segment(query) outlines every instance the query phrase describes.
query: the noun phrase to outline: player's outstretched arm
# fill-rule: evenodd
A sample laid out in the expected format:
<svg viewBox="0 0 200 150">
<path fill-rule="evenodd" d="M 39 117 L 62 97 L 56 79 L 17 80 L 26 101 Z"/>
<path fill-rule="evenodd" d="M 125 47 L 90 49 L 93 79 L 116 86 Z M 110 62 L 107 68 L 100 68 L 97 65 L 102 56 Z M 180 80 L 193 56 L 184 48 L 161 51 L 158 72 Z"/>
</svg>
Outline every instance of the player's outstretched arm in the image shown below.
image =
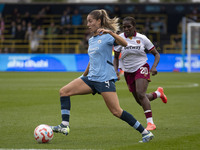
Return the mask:
<svg viewBox="0 0 200 150">
<path fill-rule="evenodd" d="M 113 65 L 114 64 L 115 71 L 118 78 L 119 81 L 120 79 L 120 75 L 118 71 L 119 62 L 119 58 L 120 52 L 116 52 L 115 50 Z"/>
<path fill-rule="evenodd" d="M 153 76 L 157 74 L 157 69 L 156 68 L 158 64 L 160 59 L 160 55 L 156 49 L 154 48 L 155 49 L 151 50 L 151 52 L 154 56 L 155 57 L 154 62 L 151 69 L 150 68 L 150 72 L 151 72 Z"/>
<path fill-rule="evenodd" d="M 125 39 L 122 38 L 122 37 L 115 33 L 110 30 L 105 29 L 103 28 L 99 28 L 97 31 L 99 34 L 108 33 L 114 37 L 117 44 L 122 45 L 120 46 L 126 47 L 128 44 Z"/>
</svg>

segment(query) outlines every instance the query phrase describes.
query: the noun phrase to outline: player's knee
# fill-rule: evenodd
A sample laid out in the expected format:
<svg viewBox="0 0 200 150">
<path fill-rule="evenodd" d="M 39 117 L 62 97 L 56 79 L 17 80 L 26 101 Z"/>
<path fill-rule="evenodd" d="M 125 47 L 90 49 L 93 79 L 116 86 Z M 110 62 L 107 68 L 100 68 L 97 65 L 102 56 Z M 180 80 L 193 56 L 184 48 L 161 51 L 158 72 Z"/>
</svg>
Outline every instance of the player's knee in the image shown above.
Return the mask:
<svg viewBox="0 0 200 150">
<path fill-rule="evenodd" d="M 64 88 L 62 88 L 59 90 L 60 96 L 71 96 L 69 91 Z"/>
<path fill-rule="evenodd" d="M 64 90 L 61 88 L 59 91 L 60 96 L 66 96 L 64 94 Z"/>
<path fill-rule="evenodd" d="M 140 101 L 144 99 L 145 95 L 145 94 L 141 92 L 137 92 L 137 96 Z"/>
</svg>

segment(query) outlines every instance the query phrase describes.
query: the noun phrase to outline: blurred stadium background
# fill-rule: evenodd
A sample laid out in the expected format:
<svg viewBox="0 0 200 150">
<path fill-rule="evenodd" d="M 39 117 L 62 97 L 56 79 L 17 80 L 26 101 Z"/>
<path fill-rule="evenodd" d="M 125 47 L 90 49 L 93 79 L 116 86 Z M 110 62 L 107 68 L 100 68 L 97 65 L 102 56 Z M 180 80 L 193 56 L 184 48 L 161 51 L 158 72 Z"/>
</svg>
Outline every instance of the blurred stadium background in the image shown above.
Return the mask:
<svg viewBox="0 0 200 150">
<path fill-rule="evenodd" d="M 186 26 L 183 27 L 183 18 L 186 18 L 186 25 L 188 18 L 194 22 L 200 22 L 200 0 L 100 0 L 93 1 L 91 0 L 8 0 L 1 0 L 0 9 L 0 64 L 1 62 L 0 71 L 83 71 L 88 61 L 87 56 L 81 54 L 87 53 L 87 41 L 90 36 L 87 30 L 86 23 L 86 16 L 91 10 L 98 9 L 106 9 L 109 13 L 111 17 L 118 16 L 121 20 L 126 16 L 133 16 L 137 22 L 137 30 L 150 38 L 155 45 L 162 56 L 159 71 L 167 72 L 178 71 L 187 72 L 188 62 L 186 55 L 187 50 L 186 35 L 182 30 L 186 30 Z M 200 72 L 200 59 L 199 55 L 200 49 L 200 31 L 198 28 L 197 37 L 195 40 L 195 55 L 191 63 L 193 67 L 191 71 Z M 63 58 L 64 54 L 68 54 L 67 57 L 71 57 L 70 62 Z M 53 54 L 51 55 L 42 55 L 40 54 Z M 168 64 L 168 69 L 166 68 L 166 64 Z M 70 66 L 66 65 L 70 63 Z M 150 59 L 150 64 L 152 63 Z M 57 67 L 52 67 L 52 65 Z"/>
<path fill-rule="evenodd" d="M 51 149 L 85 149 L 131 150 L 135 149 L 140 150 L 197 150 L 200 146 L 199 111 L 200 105 L 199 96 L 200 86 L 199 73 L 188 73 L 189 60 L 191 61 L 191 72 L 200 72 L 200 27 L 192 29 L 191 33 L 192 57 L 188 59 L 187 50 L 187 24 L 190 22 L 200 22 L 200 0 L 105 0 L 0 0 L 0 117 L 0 150 Z M 153 132 L 155 136 L 155 140 L 147 144 L 143 144 L 137 143 L 141 138 L 139 134 L 122 122 L 111 115 L 100 95 L 91 96 L 91 95 L 73 97 L 70 123 L 71 133 L 66 137 L 60 134 L 55 134 L 51 143 L 47 144 L 37 144 L 33 136 L 33 132 L 36 126 L 43 124 L 55 125 L 61 122 L 60 113 L 59 89 L 64 85 L 71 81 L 75 78 L 80 76 L 85 69 L 88 62 L 87 47 L 87 40 L 90 36 L 86 27 L 86 15 L 94 9 L 106 9 L 112 17 L 117 16 L 122 19 L 126 16 L 132 16 L 136 18 L 138 31 L 148 36 L 152 41 L 160 53 L 161 57 L 158 67 L 159 75 L 150 77 L 152 81 L 149 85 L 148 92 L 156 90 L 158 86 L 163 86 L 169 102 L 165 105 L 158 99 L 152 103 L 153 116 L 158 129 Z M 130 112 L 145 126 L 146 122 L 142 109 L 137 104 L 128 90 L 123 76 L 116 84 L 117 91 L 122 108 Z M 152 65 L 154 59 L 152 54 L 147 54 L 149 64 Z"/>
</svg>

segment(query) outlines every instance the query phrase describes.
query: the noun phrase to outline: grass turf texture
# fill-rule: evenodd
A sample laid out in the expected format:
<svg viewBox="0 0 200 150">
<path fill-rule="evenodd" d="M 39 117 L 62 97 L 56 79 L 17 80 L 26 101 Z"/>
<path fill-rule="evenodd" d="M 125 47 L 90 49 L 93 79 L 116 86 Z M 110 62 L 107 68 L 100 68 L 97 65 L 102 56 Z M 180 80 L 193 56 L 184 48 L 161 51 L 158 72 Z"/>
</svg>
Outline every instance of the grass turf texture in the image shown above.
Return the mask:
<svg viewBox="0 0 200 150">
<path fill-rule="evenodd" d="M 168 103 L 164 105 L 160 99 L 151 102 L 153 113 L 154 121 L 158 128 L 153 133 L 155 137 L 152 142 L 143 144 L 137 142 L 141 139 L 141 135 L 126 123 L 112 116 L 100 95 L 89 95 L 75 96 L 71 97 L 71 115 L 70 122 L 71 132 L 67 137 L 62 134 L 55 133 L 52 141 L 47 144 L 38 144 L 34 138 L 33 134 L 34 128 L 40 124 L 57 125 L 61 122 L 59 94 L 59 89 L 66 84 L 75 78 L 79 77 L 82 73 L 46 72 L 0 72 L 0 148 L 19 149 L 25 148 L 36 149 L 104 149 L 119 150 L 146 149 L 150 150 L 165 149 L 175 150 L 180 149 L 199 149 L 200 145 L 200 123 L 199 118 L 200 98 L 200 74 L 194 73 L 190 74 L 184 73 L 160 73 L 156 76 L 151 78 L 152 82 L 149 85 L 148 92 L 155 91 L 158 86 L 163 86 L 168 99 Z M 116 83 L 117 91 L 120 101 L 121 107 L 132 114 L 146 127 L 146 120 L 144 116 L 142 108 L 137 104 L 129 92 L 123 77 L 120 81 Z"/>
</svg>

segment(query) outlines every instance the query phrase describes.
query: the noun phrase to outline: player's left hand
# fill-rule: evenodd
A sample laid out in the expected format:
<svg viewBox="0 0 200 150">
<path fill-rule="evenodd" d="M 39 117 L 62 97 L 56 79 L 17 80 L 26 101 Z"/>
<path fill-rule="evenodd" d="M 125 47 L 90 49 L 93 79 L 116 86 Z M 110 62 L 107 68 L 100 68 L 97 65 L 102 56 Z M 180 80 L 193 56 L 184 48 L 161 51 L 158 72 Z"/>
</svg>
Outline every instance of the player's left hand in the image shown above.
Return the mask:
<svg viewBox="0 0 200 150">
<path fill-rule="evenodd" d="M 157 74 L 157 69 L 154 67 L 153 66 L 150 70 L 150 71 L 152 75 L 153 76 Z"/>
<path fill-rule="evenodd" d="M 100 34 L 99 35 L 105 34 L 103 33 L 109 33 L 113 31 L 102 28 L 100 28 L 96 31 Z"/>
<path fill-rule="evenodd" d="M 120 73 L 118 72 L 116 73 L 117 77 L 118 82 L 120 79 Z"/>
</svg>

